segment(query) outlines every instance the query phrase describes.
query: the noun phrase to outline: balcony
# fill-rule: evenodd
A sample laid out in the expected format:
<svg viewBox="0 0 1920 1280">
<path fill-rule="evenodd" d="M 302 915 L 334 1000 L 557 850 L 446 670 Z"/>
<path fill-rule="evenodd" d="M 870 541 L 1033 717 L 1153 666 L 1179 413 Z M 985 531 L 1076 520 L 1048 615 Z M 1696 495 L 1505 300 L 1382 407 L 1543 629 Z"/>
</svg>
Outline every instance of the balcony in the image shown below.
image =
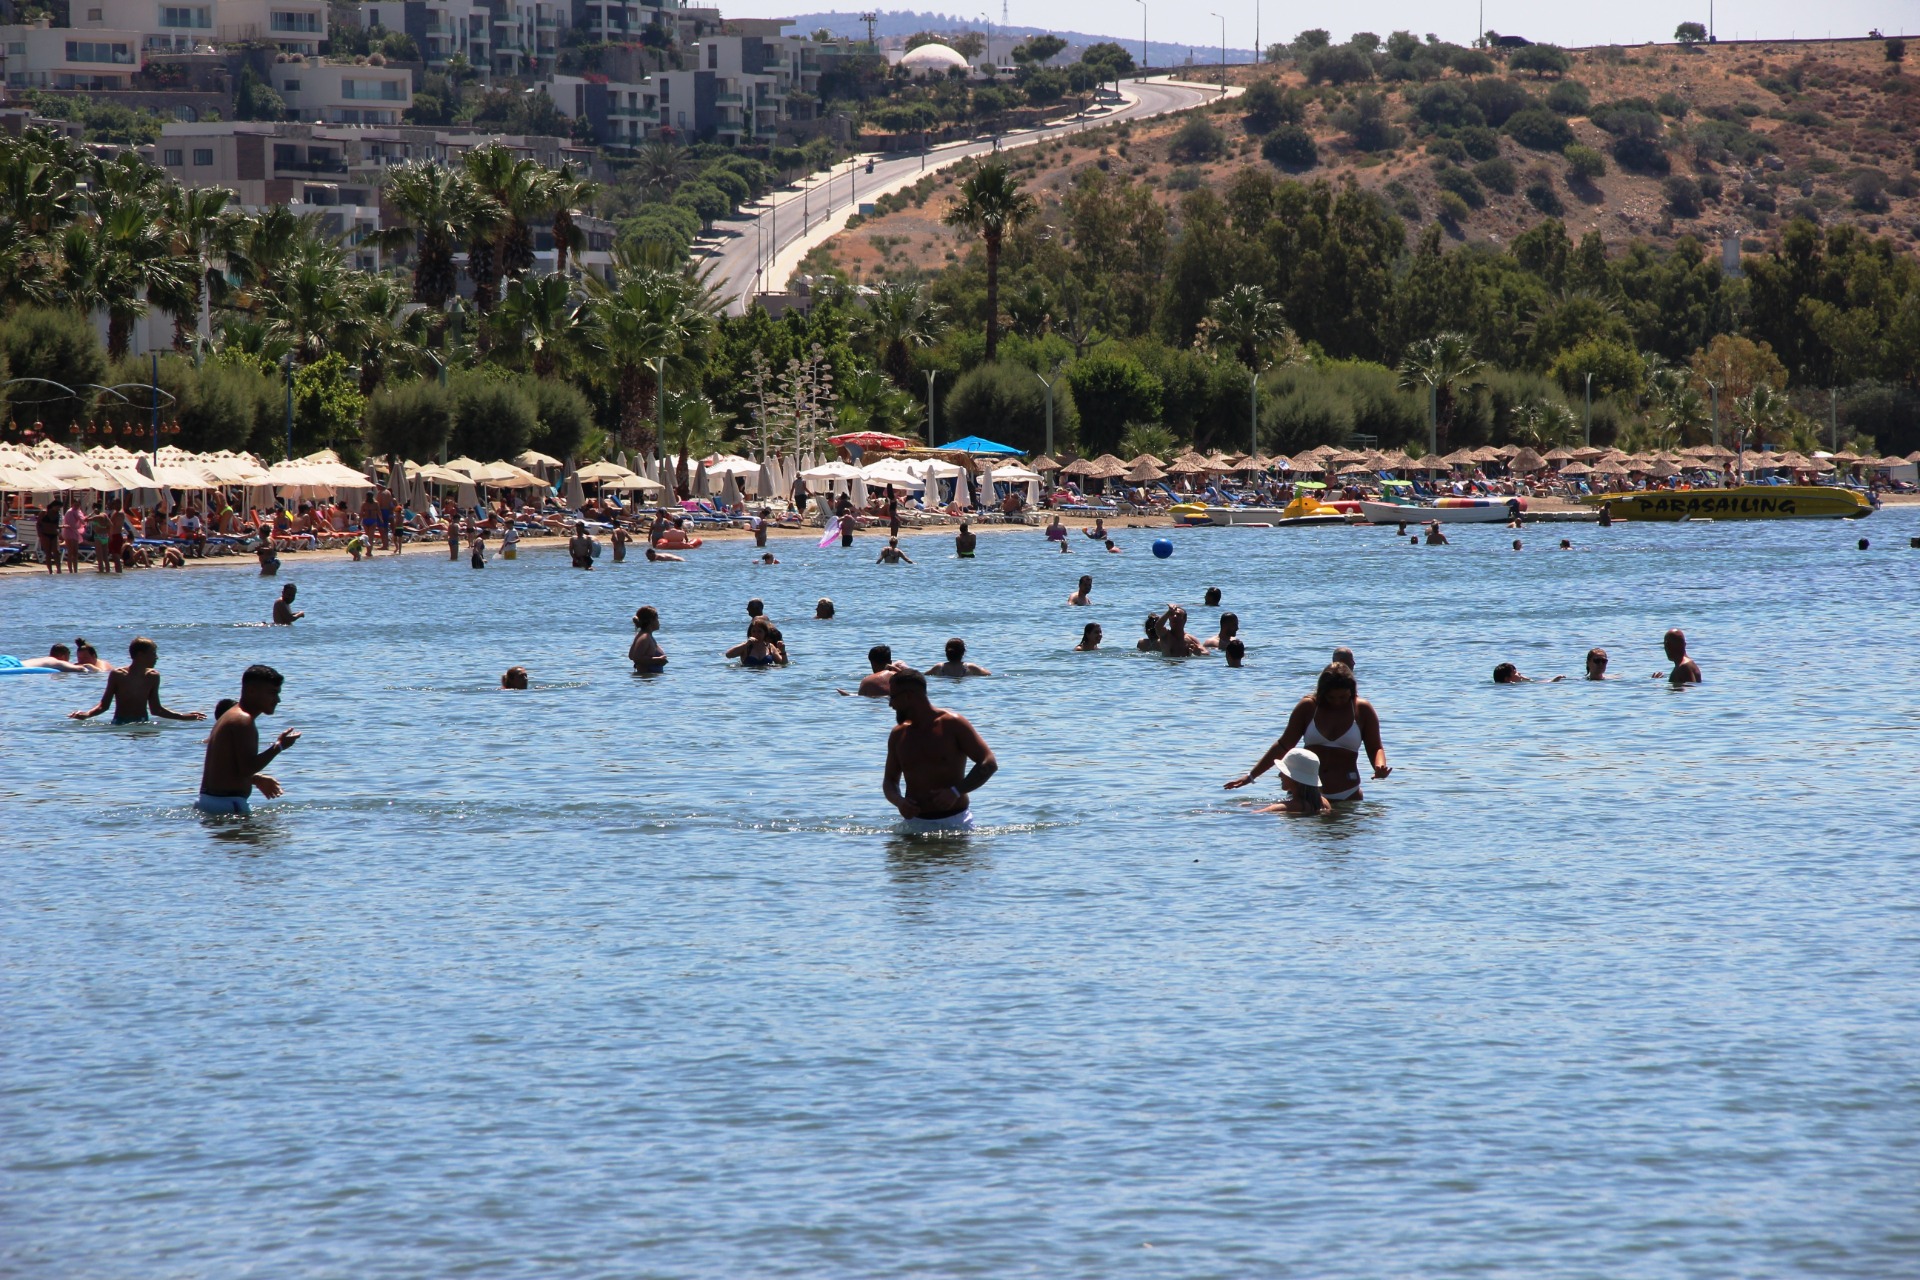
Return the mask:
<svg viewBox="0 0 1920 1280">
<path fill-rule="evenodd" d="M 344 175 L 348 173 L 348 165 L 339 157 L 310 157 L 306 159 L 283 158 L 275 157 L 274 168 L 278 171 L 301 173 Z"/>
<path fill-rule="evenodd" d="M 743 104 L 743 95 L 736 93 L 731 94 L 718 94 L 715 98 L 716 105 L 723 106 L 738 106 Z"/>
</svg>

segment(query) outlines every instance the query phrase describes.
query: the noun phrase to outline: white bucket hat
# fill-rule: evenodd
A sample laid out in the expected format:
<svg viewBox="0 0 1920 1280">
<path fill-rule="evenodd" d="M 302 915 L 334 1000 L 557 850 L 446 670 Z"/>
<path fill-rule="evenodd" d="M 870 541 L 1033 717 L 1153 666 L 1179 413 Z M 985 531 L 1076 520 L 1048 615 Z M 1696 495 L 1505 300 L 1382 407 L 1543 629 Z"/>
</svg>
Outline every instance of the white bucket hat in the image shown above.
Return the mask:
<svg viewBox="0 0 1920 1280">
<path fill-rule="evenodd" d="M 1299 785 L 1318 789 L 1321 784 L 1319 758 L 1311 751 L 1302 747 L 1295 747 L 1286 753 L 1279 765 L 1280 773 Z"/>
</svg>

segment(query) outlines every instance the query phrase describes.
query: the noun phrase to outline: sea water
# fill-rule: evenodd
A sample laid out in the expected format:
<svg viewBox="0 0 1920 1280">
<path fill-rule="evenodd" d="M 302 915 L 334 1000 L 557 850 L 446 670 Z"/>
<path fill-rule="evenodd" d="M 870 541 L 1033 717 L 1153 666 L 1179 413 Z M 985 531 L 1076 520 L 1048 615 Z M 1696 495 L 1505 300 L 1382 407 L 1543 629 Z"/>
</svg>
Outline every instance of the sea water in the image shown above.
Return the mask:
<svg viewBox="0 0 1920 1280">
<path fill-rule="evenodd" d="M 254 661 L 286 674 L 279 726 L 305 735 L 272 769 L 287 793 L 242 823 L 192 812 L 205 725 L 71 723 L 100 682 L 72 676 L 1 681 L 0 1274 L 55 1277 L 1390 1276 L 1892 1276 L 1920 1275 L 1920 842 L 1915 839 L 1920 509 L 1851 522 L 1449 528 L 1451 547 L 1412 547 L 1390 529 L 1176 530 L 1170 560 L 1149 556 L 1150 532 L 1120 529 L 1121 556 L 1075 535 L 1065 556 L 1034 531 L 984 535 L 970 562 L 943 536 L 908 539 L 914 566 L 875 566 L 876 537 L 844 550 L 777 538 L 778 567 L 738 543 L 579 573 L 549 544 L 477 571 L 426 546 L 364 564 L 289 556 L 277 583 L 240 568 L 0 581 L 0 651 L 31 655 L 80 632 L 117 659 L 136 633 L 158 641 L 167 703 L 207 711 Z M 875 642 L 924 667 L 958 634 L 993 677 L 935 686 L 999 753 L 970 839 L 901 839 L 880 791 L 889 709 L 848 697 Z M 1337 644 L 1352 645 L 1395 772 L 1330 820 L 1253 815 L 1274 779 L 1231 793 Z M 1178 600 L 1208 636 L 1207 585 L 1242 619 L 1248 665 L 1136 655 L 1143 615 Z M 750 595 L 763 597 L 795 660 L 783 671 L 729 666 Z M 667 673 L 638 678 L 623 659 L 636 606 L 661 610 Z M 1685 627 L 1707 682 L 1676 692 L 1655 679 L 1665 629 Z M 300 585 L 298 626 L 260 627 L 282 582 Z M 1608 648 L 1617 682 L 1578 680 L 1591 645 Z M 1493 686 L 1499 661 L 1567 683 Z M 1100 653 L 1071 652 L 1087 620 L 1106 628 Z M 495 689 L 511 664 L 531 668 L 530 692 Z M 1082 572 L 1095 576 L 1092 608 L 1064 604 Z"/>
</svg>

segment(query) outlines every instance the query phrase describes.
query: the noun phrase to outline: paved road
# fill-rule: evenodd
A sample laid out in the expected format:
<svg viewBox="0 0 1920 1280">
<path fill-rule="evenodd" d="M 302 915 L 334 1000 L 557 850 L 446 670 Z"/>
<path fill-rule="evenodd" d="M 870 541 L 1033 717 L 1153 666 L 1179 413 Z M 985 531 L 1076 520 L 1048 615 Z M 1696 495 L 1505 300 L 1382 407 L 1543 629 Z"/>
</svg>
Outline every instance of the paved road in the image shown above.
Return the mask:
<svg viewBox="0 0 1920 1280">
<path fill-rule="evenodd" d="M 743 208 L 743 218 L 716 224 L 716 240 L 706 260 L 713 265 L 712 281 L 728 300 L 729 314 L 742 314 L 752 293 L 779 289 L 806 253 L 839 231 L 856 207 L 911 184 L 925 173 L 995 149 L 992 138 L 955 142 L 893 158 L 860 155 L 827 175 L 817 175 Z M 1218 88 L 1161 78 L 1123 82 L 1122 101 L 1101 113 L 1047 127 L 1001 135 L 998 148 L 1005 150 L 1128 119 L 1140 119 L 1189 108 L 1219 96 Z"/>
</svg>

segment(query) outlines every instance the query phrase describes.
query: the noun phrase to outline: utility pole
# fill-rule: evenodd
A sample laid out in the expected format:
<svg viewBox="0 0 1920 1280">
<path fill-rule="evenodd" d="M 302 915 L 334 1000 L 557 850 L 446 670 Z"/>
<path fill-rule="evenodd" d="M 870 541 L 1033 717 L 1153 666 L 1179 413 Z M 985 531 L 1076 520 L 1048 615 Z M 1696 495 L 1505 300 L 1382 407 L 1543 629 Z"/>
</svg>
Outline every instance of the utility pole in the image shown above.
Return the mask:
<svg viewBox="0 0 1920 1280">
<path fill-rule="evenodd" d="M 285 406 L 286 460 L 292 461 L 292 446 L 291 441 L 293 422 L 293 387 L 292 354 L 290 351 L 284 358 L 285 388 Z"/>
<path fill-rule="evenodd" d="M 865 12 L 860 15 L 860 20 L 866 24 L 867 30 L 867 40 L 868 50 L 870 54 L 876 51 L 874 35 L 874 29 L 878 16 L 877 12 Z"/>
<path fill-rule="evenodd" d="M 1830 451 L 1838 453 L 1837 437 L 1837 388 L 1830 388 Z"/>
<path fill-rule="evenodd" d="M 1148 12 L 1146 0 L 1136 0 L 1142 7 L 1142 44 L 1141 67 L 1143 74 L 1149 63 L 1148 51 L 1147 20 Z"/>
<path fill-rule="evenodd" d="M 1591 393 L 1592 373 L 1588 371 L 1585 375 L 1585 414 L 1584 439 L 1587 447 L 1591 447 L 1591 412 L 1592 406 Z"/>
<path fill-rule="evenodd" d="M 927 439 L 929 447 L 933 447 L 935 440 L 935 386 L 938 369 L 927 371 L 927 377 L 929 390 L 928 395 L 927 417 L 928 425 Z"/>
<path fill-rule="evenodd" d="M 1264 63 L 1264 52 L 1260 42 L 1260 0 L 1255 0 L 1254 4 L 1255 14 L 1255 38 L 1254 43 L 1255 63 L 1256 67 Z"/>
<path fill-rule="evenodd" d="M 1209 13 L 1220 21 L 1221 30 L 1220 82 L 1223 96 L 1226 88 L 1226 22 L 1225 17 L 1217 13 Z"/>
<path fill-rule="evenodd" d="M 1430 455 L 1437 455 L 1437 384 L 1430 383 L 1429 388 L 1428 420 L 1429 428 L 1429 445 L 1428 450 Z"/>
</svg>

